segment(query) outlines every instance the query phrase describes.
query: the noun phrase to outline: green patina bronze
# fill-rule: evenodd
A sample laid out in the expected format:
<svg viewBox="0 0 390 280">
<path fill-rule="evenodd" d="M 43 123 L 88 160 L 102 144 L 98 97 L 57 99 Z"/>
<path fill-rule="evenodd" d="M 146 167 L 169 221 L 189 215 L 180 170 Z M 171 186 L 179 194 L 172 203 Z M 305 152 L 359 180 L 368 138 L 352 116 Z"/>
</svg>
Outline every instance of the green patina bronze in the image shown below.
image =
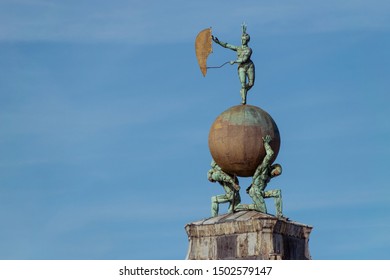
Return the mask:
<svg viewBox="0 0 390 280">
<path fill-rule="evenodd" d="M 271 165 L 271 160 L 274 154 L 274 153 L 269 143 L 270 143 L 272 139 L 270 135 L 266 135 L 263 139 L 264 145 L 266 151 L 266 155 L 263 160 L 261 164 L 258 166 L 252 179 L 252 184 L 248 187 L 246 191 L 252 199 L 254 203 L 247 205 L 241 204 L 236 207 L 237 210 L 255 210 L 260 212 L 267 213 L 267 210 L 264 198 L 274 198 L 275 200 L 276 214 L 278 217 L 282 217 L 282 200 L 281 189 L 265 191 L 265 188 L 272 178 L 279 176 L 282 172 L 282 168 L 280 164 L 275 164 Z"/>
<path fill-rule="evenodd" d="M 212 217 L 217 216 L 219 211 L 219 204 L 229 203 L 228 213 L 233 213 L 235 208 L 241 201 L 239 190 L 240 190 L 239 183 L 238 179 L 226 173 L 216 164 L 214 160 L 211 163 L 211 168 L 208 172 L 207 177 L 210 182 L 217 182 L 224 188 L 225 194 L 218 195 L 211 198 L 211 213 Z"/>
<path fill-rule="evenodd" d="M 246 33 L 246 27 L 245 23 L 242 26 L 241 46 L 235 46 L 221 41 L 216 37 L 212 36 L 212 40 L 216 43 L 223 47 L 237 52 L 237 59 L 230 61 L 230 65 L 238 64 L 238 73 L 239 79 L 241 83 L 241 88 L 240 93 L 242 100 L 241 104 L 246 104 L 247 92 L 253 87 L 255 79 L 255 68 L 254 64 L 251 59 L 252 49 L 248 45 L 250 38 L 249 34 Z"/>
<path fill-rule="evenodd" d="M 277 217 L 282 217 L 282 198 L 281 189 L 265 190 L 271 179 L 281 174 L 282 170 L 281 165 L 273 163 L 278 154 L 280 146 L 280 137 L 278 127 L 270 115 L 258 106 L 247 105 L 247 92 L 253 87 L 255 80 L 255 66 L 251 59 L 252 50 L 248 45 L 250 38 L 246 31 L 247 27 L 244 23 L 242 27 L 241 46 L 235 46 L 222 41 L 211 35 L 211 29 L 205 29 L 198 34 L 195 46 L 199 64 L 204 77 L 208 68 L 219 68 L 230 62 L 227 62 L 219 67 L 206 67 L 207 55 L 212 51 L 210 38 L 218 45 L 237 52 L 237 59 L 230 61 L 231 65 L 238 64 L 238 74 L 241 85 L 240 95 L 242 105 L 234 106 L 221 113 L 211 126 L 208 143 L 211 155 L 213 159 L 208 175 L 208 181 L 217 182 L 223 187 L 225 194 L 218 195 L 211 197 L 211 216 L 216 217 L 219 211 L 219 204 L 229 203 L 228 213 L 232 213 L 236 210 L 254 210 L 267 214 L 267 209 L 264 199 L 274 197 Z M 253 204 L 242 204 L 239 192 L 240 188 L 237 176 L 244 177 L 252 177 L 252 184 L 245 190 L 253 200 Z"/>
</svg>

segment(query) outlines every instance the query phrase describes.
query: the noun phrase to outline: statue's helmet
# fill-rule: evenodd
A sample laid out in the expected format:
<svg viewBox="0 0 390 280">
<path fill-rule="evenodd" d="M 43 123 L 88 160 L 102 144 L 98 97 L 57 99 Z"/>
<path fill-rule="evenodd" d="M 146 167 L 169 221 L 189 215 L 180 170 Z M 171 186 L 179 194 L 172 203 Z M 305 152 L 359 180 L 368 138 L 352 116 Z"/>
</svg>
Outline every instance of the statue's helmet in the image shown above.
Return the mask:
<svg viewBox="0 0 390 280">
<path fill-rule="evenodd" d="M 250 37 L 249 34 L 246 33 L 247 27 L 245 23 L 243 23 L 241 27 L 242 27 L 242 34 L 241 38 L 242 40 L 246 40 L 246 42 L 249 42 L 250 41 Z"/>
</svg>

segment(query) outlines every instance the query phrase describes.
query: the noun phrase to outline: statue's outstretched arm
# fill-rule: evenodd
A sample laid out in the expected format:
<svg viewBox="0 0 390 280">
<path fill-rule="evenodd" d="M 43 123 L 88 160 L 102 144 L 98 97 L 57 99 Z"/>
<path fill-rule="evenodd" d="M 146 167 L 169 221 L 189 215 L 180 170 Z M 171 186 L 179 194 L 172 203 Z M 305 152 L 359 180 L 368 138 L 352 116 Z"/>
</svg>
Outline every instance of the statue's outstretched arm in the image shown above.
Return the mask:
<svg viewBox="0 0 390 280">
<path fill-rule="evenodd" d="M 226 43 L 221 41 L 216 37 L 212 36 L 213 41 L 223 47 L 226 48 L 236 51 L 238 48 L 239 47 Z"/>
</svg>

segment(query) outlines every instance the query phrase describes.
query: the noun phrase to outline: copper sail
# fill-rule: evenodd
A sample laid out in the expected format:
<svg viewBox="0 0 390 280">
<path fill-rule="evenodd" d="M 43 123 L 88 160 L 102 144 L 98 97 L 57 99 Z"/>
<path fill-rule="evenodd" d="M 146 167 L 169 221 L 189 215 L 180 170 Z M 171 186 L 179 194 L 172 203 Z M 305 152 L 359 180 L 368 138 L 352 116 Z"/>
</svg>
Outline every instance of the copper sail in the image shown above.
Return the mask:
<svg viewBox="0 0 390 280">
<path fill-rule="evenodd" d="M 195 50 L 198 62 L 203 76 L 206 76 L 207 70 L 207 59 L 209 55 L 212 51 L 212 43 L 211 28 L 209 28 L 202 30 L 197 36 L 195 42 Z"/>
</svg>

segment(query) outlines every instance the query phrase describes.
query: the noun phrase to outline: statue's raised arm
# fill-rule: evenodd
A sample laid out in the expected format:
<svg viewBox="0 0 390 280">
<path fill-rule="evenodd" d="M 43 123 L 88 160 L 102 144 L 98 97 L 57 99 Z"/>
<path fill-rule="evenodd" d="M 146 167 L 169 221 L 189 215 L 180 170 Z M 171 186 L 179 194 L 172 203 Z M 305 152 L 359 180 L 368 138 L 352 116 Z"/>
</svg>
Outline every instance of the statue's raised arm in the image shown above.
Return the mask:
<svg viewBox="0 0 390 280">
<path fill-rule="evenodd" d="M 220 41 L 217 37 L 213 36 L 212 35 L 212 40 L 219 45 L 225 48 L 232 49 L 230 50 L 236 51 L 240 47 L 232 45 L 231 44 Z"/>
</svg>

